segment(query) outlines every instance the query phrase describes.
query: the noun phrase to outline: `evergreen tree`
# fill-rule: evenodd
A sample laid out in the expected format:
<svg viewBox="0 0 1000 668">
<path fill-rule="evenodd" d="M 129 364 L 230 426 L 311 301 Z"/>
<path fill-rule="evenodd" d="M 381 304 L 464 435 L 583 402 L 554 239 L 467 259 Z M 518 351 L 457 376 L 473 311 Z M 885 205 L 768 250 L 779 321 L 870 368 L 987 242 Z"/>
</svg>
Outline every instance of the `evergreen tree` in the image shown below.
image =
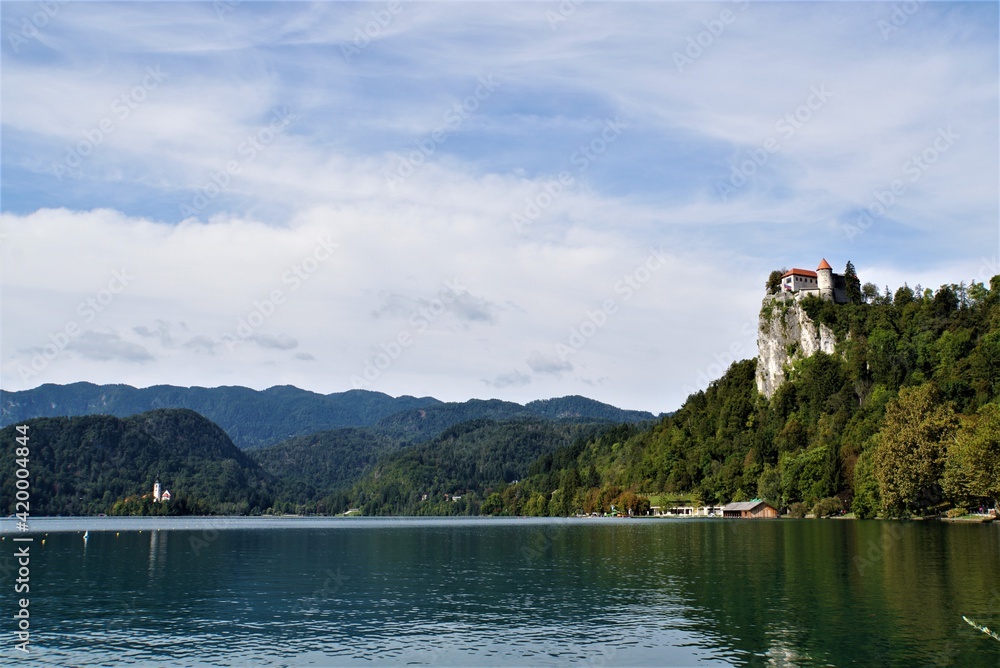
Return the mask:
<svg viewBox="0 0 1000 668">
<path fill-rule="evenodd" d="M 855 268 L 852 262 L 848 261 L 846 265 L 844 276 L 846 287 L 846 293 L 849 304 L 860 304 L 864 302 L 863 298 L 861 284 L 856 272 Z"/>
</svg>

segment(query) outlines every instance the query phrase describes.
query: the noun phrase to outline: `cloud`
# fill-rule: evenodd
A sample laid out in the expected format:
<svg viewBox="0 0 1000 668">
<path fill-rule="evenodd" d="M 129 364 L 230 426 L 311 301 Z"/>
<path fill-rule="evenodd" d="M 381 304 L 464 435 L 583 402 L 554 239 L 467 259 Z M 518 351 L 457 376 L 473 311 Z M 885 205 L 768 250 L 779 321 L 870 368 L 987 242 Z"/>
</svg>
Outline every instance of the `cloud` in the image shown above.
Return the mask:
<svg viewBox="0 0 1000 668">
<path fill-rule="evenodd" d="M 531 382 L 531 377 L 516 370 L 507 373 L 498 375 L 493 379 L 483 379 L 483 383 L 495 389 L 501 389 L 509 387 L 519 387 L 527 385 Z"/>
<path fill-rule="evenodd" d="M 379 296 L 381 304 L 371 312 L 374 318 L 388 317 L 403 320 L 418 318 L 433 321 L 446 314 L 460 321 L 493 324 L 497 322 L 497 314 L 501 307 L 484 298 L 473 295 L 461 288 L 459 282 L 445 280 L 444 285 L 433 297 L 422 296 L 418 297 L 410 297 L 384 290 Z"/>
<path fill-rule="evenodd" d="M 133 327 L 133 332 L 144 338 L 156 338 L 163 347 L 172 347 L 176 344 L 174 338 L 170 332 L 171 327 L 168 323 L 162 320 L 157 320 L 155 324 L 155 329 L 142 325 Z"/>
<path fill-rule="evenodd" d="M 553 27 L 542 5 L 406 4 L 374 42 L 347 60 L 341 49 L 372 17 L 370 5 L 242 3 L 220 21 L 211 5 L 75 3 L 14 53 L 5 41 L 0 227 L 4 326 L 0 332 L 4 389 L 78 380 L 186 385 L 294 383 L 323 392 L 343 391 L 370 365 L 373 390 L 463 400 L 484 390 L 518 401 L 585 391 L 602 401 L 659 412 L 676 407 L 704 368 L 736 342 L 751 357 L 762 283 L 773 267 L 853 261 L 863 282 L 932 285 L 981 278 L 1000 262 L 997 222 L 997 4 L 922 4 L 901 29 L 884 37 L 878 26 L 892 8 L 878 3 L 734 3 L 734 20 L 681 72 L 674 60 L 721 10 L 702 3 L 585 3 Z M 16 370 L 69 325 L 106 334 L 74 342 L 104 360 L 69 353 L 26 380 Z M 615 313 L 564 360 L 555 351 L 611 300 Z M 652 248 L 664 248 L 670 260 L 636 291 L 626 284 Z M 897 181 L 905 189 L 861 228 L 858 221 Z M 276 364 L 275 351 L 314 350 L 312 364 Z M 20 13 L 0 15 L 4 34 L 19 31 Z M 251 345 L 226 346 L 229 339 L 250 327 Z M 274 131 L 268 124 L 285 108 L 293 122 Z M 943 152 L 933 144 L 948 127 L 956 137 Z M 113 271 L 135 277 L 113 294 Z M 405 162 L 413 173 L 390 184 Z M 741 182 L 723 198 L 719 184 Z"/>
<path fill-rule="evenodd" d="M 573 365 L 569 360 L 561 359 L 554 355 L 547 355 L 536 350 L 531 353 L 526 361 L 528 365 L 535 374 L 550 374 L 558 377 L 573 370 Z"/>
<path fill-rule="evenodd" d="M 154 361 L 154 356 L 144 347 L 138 344 L 123 340 L 117 332 L 111 331 L 85 331 L 67 345 L 66 349 L 73 352 L 86 359 L 101 361 L 121 361 L 129 363 L 145 363 Z"/>
<path fill-rule="evenodd" d="M 294 355 L 294 358 L 299 360 L 306 361 L 314 361 L 316 358 L 311 354 L 303 352 L 299 352 Z"/>
<path fill-rule="evenodd" d="M 215 354 L 217 348 L 219 343 L 207 335 L 197 335 L 186 341 L 182 346 L 186 348 L 204 354 Z"/>
<path fill-rule="evenodd" d="M 247 338 L 262 348 L 282 350 L 288 350 L 296 348 L 299 345 L 296 339 L 286 334 L 282 334 L 275 336 L 264 334 L 256 334 Z"/>
</svg>

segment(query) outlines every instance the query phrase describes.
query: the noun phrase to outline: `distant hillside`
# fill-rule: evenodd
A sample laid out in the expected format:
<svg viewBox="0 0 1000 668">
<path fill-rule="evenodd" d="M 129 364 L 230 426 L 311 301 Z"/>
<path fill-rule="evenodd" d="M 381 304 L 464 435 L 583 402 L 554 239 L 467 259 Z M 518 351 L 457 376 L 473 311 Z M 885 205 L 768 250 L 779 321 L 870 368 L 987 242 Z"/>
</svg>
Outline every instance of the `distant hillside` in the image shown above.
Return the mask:
<svg viewBox="0 0 1000 668">
<path fill-rule="evenodd" d="M 609 428 L 608 423 L 560 422 L 535 418 L 502 421 L 480 419 L 450 427 L 432 441 L 403 449 L 384 456 L 370 473 L 349 492 L 338 496 L 339 503 L 360 507 L 365 514 L 404 515 L 479 514 L 482 500 L 487 494 L 527 475 L 532 464 L 540 457 L 572 443 L 577 439 L 591 437 Z M 459 501 L 451 500 L 454 495 L 460 496 Z"/>
<path fill-rule="evenodd" d="M 278 386 L 259 391 L 243 387 L 189 388 L 163 385 L 140 389 L 125 385 L 97 385 L 89 383 L 76 383 L 68 385 L 46 384 L 34 389 L 16 392 L 0 391 L 0 427 L 36 417 L 73 416 L 103 414 L 125 417 L 159 408 L 185 408 L 194 410 L 220 426 L 240 448 L 253 448 L 275 443 L 294 436 L 342 427 L 369 426 L 391 414 L 410 409 L 434 406 L 442 402 L 430 397 L 417 398 L 409 396 L 394 398 L 382 393 L 360 390 L 323 395 L 290 386 Z"/>
<path fill-rule="evenodd" d="M 247 454 L 278 480 L 281 499 L 296 504 L 308 503 L 356 482 L 374 466 L 379 456 L 399 449 L 405 445 L 403 441 L 384 436 L 368 428 L 344 428 L 295 437 L 274 445 L 249 451 Z"/>
<path fill-rule="evenodd" d="M 460 403 L 443 403 L 432 407 L 411 409 L 383 418 L 374 427 L 379 433 L 414 443 L 426 441 L 435 437 L 451 426 L 478 419 L 490 419 L 501 420 L 515 418 L 539 417 L 539 415 L 516 403 L 497 400 L 482 400 L 475 399 Z"/>
<path fill-rule="evenodd" d="M 595 419 L 618 423 L 647 421 L 657 418 L 653 414 L 645 411 L 625 410 L 587 398 L 578 395 L 566 396 L 566 397 L 532 401 L 525 405 L 525 408 L 538 415 L 552 419 Z"/>
<path fill-rule="evenodd" d="M 165 408 L 122 419 L 111 416 L 89 416 L 66 418 L 39 418 L 27 420 L 31 490 L 31 515 L 74 515 L 110 513 L 116 502 L 150 493 L 157 477 L 173 495 L 171 506 L 225 514 L 238 514 L 264 510 L 272 504 L 273 490 L 272 478 L 236 446 L 218 426 L 191 410 Z M 4 514 L 15 513 L 16 427 L 12 425 L 0 430 L 0 492 Z"/>
<path fill-rule="evenodd" d="M 159 408 L 186 408 L 197 412 L 219 425 L 240 448 L 251 449 L 279 443 L 293 437 L 350 427 L 374 427 L 379 434 L 413 443 L 432 439 L 450 426 L 471 420 L 485 418 L 502 420 L 517 417 L 628 422 L 651 420 L 655 417 L 649 412 L 624 410 L 592 400 L 576 396 L 532 402 L 526 406 L 506 401 L 475 399 L 460 403 L 444 403 L 432 397 L 391 396 L 377 392 L 358 390 L 323 395 L 290 386 L 277 386 L 261 391 L 243 387 L 187 388 L 163 385 L 140 389 L 125 385 L 95 385 L 88 382 L 67 385 L 46 384 L 34 389 L 16 392 L 0 391 L 0 427 L 36 417 L 55 417 L 103 414 L 124 417 Z"/>
<path fill-rule="evenodd" d="M 296 437 L 249 452 L 254 460 L 281 482 L 281 498 L 296 504 L 307 503 L 348 487 L 370 472 L 379 460 L 422 443 L 430 442 L 429 449 L 439 448 L 443 439 L 472 425 L 517 423 L 517 429 L 526 424 L 536 425 L 545 422 L 570 425 L 564 433 L 574 433 L 580 424 L 603 423 L 609 425 L 614 421 L 649 420 L 653 415 L 639 411 L 624 411 L 581 396 L 532 402 L 528 407 L 506 401 L 473 399 L 460 403 L 445 403 L 401 412 L 382 419 L 372 427 L 336 429 Z M 498 439 L 497 448 L 510 438 L 508 426 L 498 427 L 485 431 Z M 330 511 L 324 505 L 319 512 Z"/>
</svg>

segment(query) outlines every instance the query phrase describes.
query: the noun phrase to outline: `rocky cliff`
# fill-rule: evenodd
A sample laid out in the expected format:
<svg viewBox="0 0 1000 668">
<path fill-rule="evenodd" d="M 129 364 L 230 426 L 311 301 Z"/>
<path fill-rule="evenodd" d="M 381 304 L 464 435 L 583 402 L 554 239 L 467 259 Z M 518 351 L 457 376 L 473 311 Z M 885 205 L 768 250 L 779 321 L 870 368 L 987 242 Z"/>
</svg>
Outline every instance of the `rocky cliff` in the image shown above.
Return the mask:
<svg viewBox="0 0 1000 668">
<path fill-rule="evenodd" d="M 758 333 L 758 361 L 756 371 L 756 383 L 758 391 L 769 399 L 785 380 L 786 371 L 796 360 L 808 357 L 820 350 L 833 354 L 837 342 L 832 330 L 825 325 L 815 325 L 792 294 L 778 294 L 764 297 L 759 318 Z"/>
</svg>

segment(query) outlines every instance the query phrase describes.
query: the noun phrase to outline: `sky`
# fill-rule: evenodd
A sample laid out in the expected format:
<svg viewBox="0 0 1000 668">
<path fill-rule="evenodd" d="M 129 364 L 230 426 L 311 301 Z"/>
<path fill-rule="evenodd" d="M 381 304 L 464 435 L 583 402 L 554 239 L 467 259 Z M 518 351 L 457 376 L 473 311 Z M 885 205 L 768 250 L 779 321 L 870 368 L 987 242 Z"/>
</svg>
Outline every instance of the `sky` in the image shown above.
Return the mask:
<svg viewBox="0 0 1000 668">
<path fill-rule="evenodd" d="M 361 388 L 454 401 L 493 397 L 518 402 L 578 394 L 629 409 L 669 412 L 723 373 L 732 361 L 756 356 L 757 316 L 770 270 L 831 263 L 839 273 L 851 260 L 862 281 L 890 288 L 987 280 L 1000 271 L 998 201 L 998 5 L 994 2 L 533 2 L 83 3 L 52 1 L 1 5 L 2 59 L 0 66 L 0 386 L 8 391 L 69 382 L 267 387 L 289 384 L 325 394 Z"/>
</svg>

